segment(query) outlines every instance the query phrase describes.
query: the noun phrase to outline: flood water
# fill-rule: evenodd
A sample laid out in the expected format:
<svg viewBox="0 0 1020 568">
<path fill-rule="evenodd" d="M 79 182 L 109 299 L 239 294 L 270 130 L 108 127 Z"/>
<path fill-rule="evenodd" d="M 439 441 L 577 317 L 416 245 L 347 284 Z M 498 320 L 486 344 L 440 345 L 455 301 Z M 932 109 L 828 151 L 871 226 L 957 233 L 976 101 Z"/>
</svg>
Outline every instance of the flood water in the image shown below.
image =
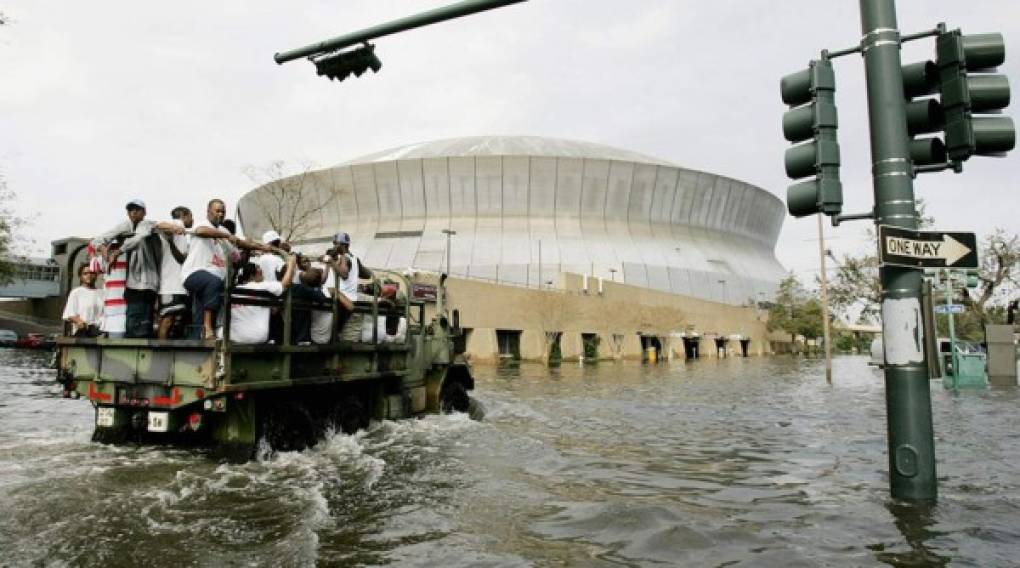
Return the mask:
<svg viewBox="0 0 1020 568">
<path fill-rule="evenodd" d="M 887 496 L 884 402 L 881 376 L 858 357 L 836 358 L 836 384 L 826 386 L 819 361 L 785 357 L 718 360 L 650 367 L 634 363 L 507 368 L 477 367 L 477 396 L 489 410 L 482 423 L 455 415 L 377 424 L 355 436 L 334 435 L 309 452 L 280 454 L 244 464 L 224 464 L 193 450 L 102 446 L 89 442 L 94 412 L 88 402 L 61 399 L 45 354 L 6 349 L 0 357 L 0 565 L 303 566 L 317 565 L 486 566 L 732 566 L 904 565 L 1016 566 L 1020 561 L 1020 396 L 1015 388 L 951 394 L 932 382 L 940 489 L 939 503 L 932 508 L 893 504 Z"/>
</svg>

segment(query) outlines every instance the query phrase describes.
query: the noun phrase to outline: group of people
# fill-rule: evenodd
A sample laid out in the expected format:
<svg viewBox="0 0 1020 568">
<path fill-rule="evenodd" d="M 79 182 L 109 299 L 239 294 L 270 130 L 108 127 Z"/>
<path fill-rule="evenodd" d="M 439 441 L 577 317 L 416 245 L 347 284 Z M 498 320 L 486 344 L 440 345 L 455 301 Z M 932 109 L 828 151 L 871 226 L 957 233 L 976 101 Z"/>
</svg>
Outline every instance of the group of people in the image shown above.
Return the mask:
<svg viewBox="0 0 1020 568">
<path fill-rule="evenodd" d="M 63 315 L 72 335 L 90 337 L 171 339 L 176 338 L 205 339 L 223 337 L 223 297 L 229 264 L 235 277 L 234 290 L 260 290 L 279 297 L 287 291 L 303 304 L 339 302 L 342 323 L 353 310 L 353 303 L 359 299 L 358 280 L 373 276 L 350 251 L 350 235 L 342 232 L 334 235 L 332 248 L 315 260 L 292 252 L 276 231 L 266 231 L 259 243 L 235 236 L 236 226 L 226 216 L 225 202 L 215 198 L 208 203 L 205 218 L 196 223 L 191 211 L 183 206 L 172 209 L 170 221 L 157 222 L 146 219 L 146 205 L 140 198 L 126 203 L 127 219 L 89 242 L 89 262 L 78 269 L 79 286 L 70 292 Z M 240 343 L 262 343 L 270 340 L 281 341 L 283 328 L 280 309 L 240 303 L 231 307 L 230 341 Z M 332 310 L 302 309 L 295 309 L 292 318 L 292 343 L 329 343 L 333 336 Z M 97 289 L 99 275 L 103 278 L 103 289 Z"/>
</svg>

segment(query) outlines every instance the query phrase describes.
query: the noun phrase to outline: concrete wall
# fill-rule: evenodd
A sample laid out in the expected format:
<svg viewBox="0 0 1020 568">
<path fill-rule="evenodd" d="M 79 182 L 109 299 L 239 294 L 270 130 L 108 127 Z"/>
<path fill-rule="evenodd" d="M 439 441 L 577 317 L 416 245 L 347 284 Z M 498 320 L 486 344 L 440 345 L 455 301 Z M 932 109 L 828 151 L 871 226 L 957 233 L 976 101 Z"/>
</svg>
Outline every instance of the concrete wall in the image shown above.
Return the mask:
<svg viewBox="0 0 1020 568">
<path fill-rule="evenodd" d="M 498 360 L 497 330 L 521 330 L 520 353 L 522 359 L 540 361 L 548 358 L 546 332 L 562 332 L 560 343 L 563 360 L 577 360 L 583 353 L 582 333 L 595 333 L 600 337 L 599 358 L 641 359 L 642 355 L 640 335 L 657 336 L 664 347 L 660 357 L 684 358 L 681 339 L 670 335 L 680 332 L 701 334 L 701 357 L 716 357 L 714 337 L 739 334 L 751 338 L 749 353 L 756 356 L 770 353 L 764 312 L 755 309 L 697 299 L 640 287 L 604 281 L 601 295 L 594 279 L 589 279 L 588 293 L 584 291 L 583 276 L 561 272 L 555 288 L 542 290 L 493 284 L 488 282 L 454 278 L 447 279 L 450 306 L 460 311 L 461 326 L 472 330 L 467 342 L 467 352 L 475 362 L 492 362 Z M 740 353 L 739 343 L 731 339 L 726 350 L 730 357 Z"/>
</svg>

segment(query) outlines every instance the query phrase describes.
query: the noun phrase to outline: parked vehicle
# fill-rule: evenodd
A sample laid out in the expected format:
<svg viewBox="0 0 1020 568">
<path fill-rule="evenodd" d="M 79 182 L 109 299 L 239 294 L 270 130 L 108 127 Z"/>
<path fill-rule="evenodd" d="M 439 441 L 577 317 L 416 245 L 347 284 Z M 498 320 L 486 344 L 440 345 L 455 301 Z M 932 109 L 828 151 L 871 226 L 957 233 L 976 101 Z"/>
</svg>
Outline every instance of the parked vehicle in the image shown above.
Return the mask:
<svg viewBox="0 0 1020 568">
<path fill-rule="evenodd" d="M 0 346 L 4 346 L 11 347 L 15 346 L 19 339 L 18 334 L 11 330 L 0 330 Z"/>
<path fill-rule="evenodd" d="M 20 348 L 35 349 L 39 349 L 45 347 L 45 336 L 40 333 L 30 333 L 27 335 L 17 340 L 15 345 Z"/>
</svg>

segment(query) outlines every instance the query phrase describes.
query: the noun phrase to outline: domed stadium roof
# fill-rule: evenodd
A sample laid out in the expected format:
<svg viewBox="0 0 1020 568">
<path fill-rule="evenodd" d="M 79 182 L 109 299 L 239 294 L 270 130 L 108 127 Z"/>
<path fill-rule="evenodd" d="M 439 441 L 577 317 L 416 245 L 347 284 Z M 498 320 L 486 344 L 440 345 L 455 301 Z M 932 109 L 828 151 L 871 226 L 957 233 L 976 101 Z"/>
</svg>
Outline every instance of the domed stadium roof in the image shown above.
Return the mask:
<svg viewBox="0 0 1020 568">
<path fill-rule="evenodd" d="M 322 170 L 281 180 L 299 194 L 312 212 L 291 242 L 299 246 L 319 247 L 341 229 L 356 237 L 352 249 L 368 266 L 403 269 L 411 267 L 516 285 L 539 286 L 545 277 L 562 272 L 592 275 L 633 285 L 732 304 L 772 295 L 786 272 L 775 258 L 774 247 L 786 213 L 783 203 L 768 191 L 740 180 L 685 168 L 643 154 L 594 143 L 532 136 L 477 136 L 416 143 L 370 154 Z M 246 234 L 258 234 L 271 227 L 268 216 L 274 208 L 257 197 L 267 191 L 267 185 L 248 193 L 238 205 Z"/>
<path fill-rule="evenodd" d="M 474 156 L 536 156 L 611 160 L 669 166 L 676 165 L 665 160 L 626 150 L 589 142 L 534 136 L 473 136 L 416 143 L 377 152 L 338 164 L 338 166 L 409 159 L 442 158 Z"/>
</svg>

